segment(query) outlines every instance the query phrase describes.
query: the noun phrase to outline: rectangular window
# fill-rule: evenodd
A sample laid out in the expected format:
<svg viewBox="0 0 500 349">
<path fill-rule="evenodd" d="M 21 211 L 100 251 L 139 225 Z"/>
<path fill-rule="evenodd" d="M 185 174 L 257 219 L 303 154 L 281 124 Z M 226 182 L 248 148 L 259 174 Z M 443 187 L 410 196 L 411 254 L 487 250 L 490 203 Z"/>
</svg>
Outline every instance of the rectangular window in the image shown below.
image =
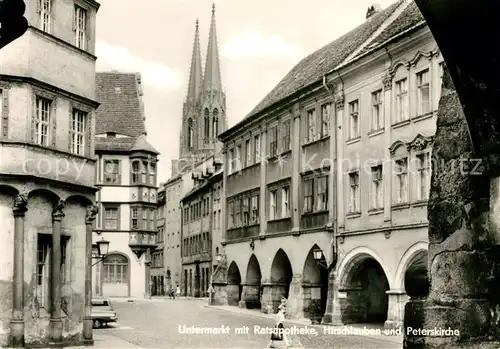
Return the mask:
<svg viewBox="0 0 500 349">
<path fill-rule="evenodd" d="M 138 208 L 132 208 L 131 211 L 131 228 L 135 230 L 138 229 Z"/>
<path fill-rule="evenodd" d="M 372 93 L 372 123 L 371 125 L 372 131 L 379 130 L 384 128 L 383 115 L 382 92 L 382 90 L 379 90 Z"/>
<path fill-rule="evenodd" d="M 323 176 L 316 179 L 316 211 L 325 211 L 329 208 L 327 207 L 328 201 L 328 184 L 327 180 L 328 178 L 327 176 Z"/>
<path fill-rule="evenodd" d="M 259 222 L 259 197 L 258 195 L 252 197 L 252 223 L 255 224 Z"/>
<path fill-rule="evenodd" d="M 86 41 L 87 19 L 87 11 L 79 6 L 75 5 L 74 12 L 74 20 L 75 42 L 75 46 L 83 50 L 87 49 L 86 48 Z"/>
<path fill-rule="evenodd" d="M 72 129 L 70 130 L 71 138 L 71 152 L 75 154 L 83 156 L 85 152 L 85 135 L 86 125 L 87 113 L 73 108 L 72 115 Z"/>
<path fill-rule="evenodd" d="M 39 307 L 49 310 L 50 302 L 49 304 L 50 284 L 50 257 L 51 239 L 51 235 L 38 234 L 37 239 L 37 298 Z"/>
<path fill-rule="evenodd" d="M 325 137 L 325 136 L 329 135 L 329 131 L 331 114 L 331 103 L 328 103 L 321 106 L 321 121 L 322 119 L 321 128 L 321 137 Z"/>
<path fill-rule="evenodd" d="M 290 124 L 290 120 L 287 120 L 283 122 L 281 130 L 282 130 L 282 150 L 283 152 L 287 151 L 291 149 L 290 135 L 291 129 Z"/>
<path fill-rule="evenodd" d="M 232 174 L 235 170 L 234 164 L 235 158 L 234 153 L 234 149 L 230 149 L 229 152 L 228 170 L 229 174 Z"/>
<path fill-rule="evenodd" d="M 234 203 L 233 201 L 229 201 L 228 204 L 228 227 L 229 229 L 234 228 Z"/>
<path fill-rule="evenodd" d="M 140 183 L 140 179 L 141 163 L 139 160 L 133 160 L 131 166 L 132 164 L 132 183 L 137 184 L 135 183 Z"/>
<path fill-rule="evenodd" d="M 355 213 L 360 212 L 360 205 L 359 201 L 360 199 L 359 176 L 359 172 L 353 172 L 349 174 L 349 190 L 350 188 L 349 197 L 349 208 L 348 212 L 351 213 Z"/>
<path fill-rule="evenodd" d="M 234 205 L 235 223 L 235 227 L 240 227 L 241 225 L 241 199 L 239 198 L 235 200 Z"/>
<path fill-rule="evenodd" d="M 380 165 L 371 168 L 372 184 L 371 197 L 372 195 L 371 208 L 376 209 L 383 208 L 383 195 L 382 166 Z"/>
<path fill-rule="evenodd" d="M 152 208 L 151 208 L 147 211 L 149 211 L 149 217 L 148 226 L 148 230 L 153 231 L 155 230 L 155 210 Z"/>
<path fill-rule="evenodd" d="M 141 164 L 141 183 L 146 184 L 147 184 L 148 168 L 148 162 L 146 161 L 142 161 Z"/>
<path fill-rule="evenodd" d="M 359 137 L 360 136 L 359 113 L 359 104 L 358 100 L 355 100 L 349 103 L 349 139 L 355 139 Z"/>
<path fill-rule="evenodd" d="M 45 32 L 50 33 L 51 31 L 51 1 L 53 0 L 37 0 L 38 2 L 38 11 L 40 15 L 40 29 Z"/>
<path fill-rule="evenodd" d="M 290 195 L 290 187 L 287 186 L 282 188 L 282 193 L 281 191 L 282 198 L 281 202 L 282 206 L 282 216 L 283 218 L 291 216 L 290 215 L 290 207 L 289 203 Z"/>
<path fill-rule="evenodd" d="M 243 198 L 243 203 L 242 207 L 243 215 L 243 226 L 247 226 L 249 223 L 249 214 L 250 198 Z"/>
<path fill-rule="evenodd" d="M 304 181 L 304 187 L 303 185 L 304 193 L 304 208 L 303 213 L 308 213 L 313 212 L 313 183 L 314 185 L 313 179 L 308 179 Z"/>
<path fill-rule="evenodd" d="M 419 154 L 416 156 L 417 160 L 418 181 L 417 186 L 417 200 L 427 200 L 429 195 L 430 177 L 430 155 L 427 151 L 426 153 Z"/>
<path fill-rule="evenodd" d="M 52 101 L 48 99 L 41 97 L 36 96 L 36 112 L 35 119 L 33 124 L 34 130 L 34 143 L 40 145 L 44 146 L 48 146 L 49 142 L 49 128 L 51 116 L 51 105 Z"/>
<path fill-rule="evenodd" d="M 400 80 L 395 83 L 395 97 L 396 101 L 395 105 L 396 109 L 395 114 L 395 123 L 400 122 L 408 120 L 409 116 L 408 111 L 408 86 L 406 78 Z"/>
<path fill-rule="evenodd" d="M 105 207 L 104 212 L 104 228 L 107 229 L 118 229 L 119 225 L 118 224 L 118 214 L 119 210 L 118 207 Z"/>
<path fill-rule="evenodd" d="M 119 184 L 120 182 L 120 161 L 118 160 L 104 160 L 104 183 L 109 184 Z"/>
<path fill-rule="evenodd" d="M 408 202 L 408 162 L 407 158 L 403 158 L 395 161 L 395 171 L 396 181 L 395 185 L 396 189 L 396 203 L 400 204 Z"/>
<path fill-rule="evenodd" d="M 260 135 L 255 135 L 254 140 L 254 163 L 259 163 L 261 159 L 260 155 L 261 153 Z"/>
<path fill-rule="evenodd" d="M 149 184 L 155 186 L 156 186 L 156 163 L 152 162 L 149 162 Z"/>
<path fill-rule="evenodd" d="M 269 131 L 269 156 L 272 157 L 277 155 L 277 126 L 272 128 Z"/>
<path fill-rule="evenodd" d="M 427 69 L 417 74 L 417 99 L 418 115 L 424 115 L 431 112 L 430 93 L 430 87 L 429 70 Z"/>
<path fill-rule="evenodd" d="M 269 209 L 269 220 L 273 220 L 277 218 L 277 191 L 275 190 L 271 190 L 269 194 L 270 194 Z"/>
<path fill-rule="evenodd" d="M 250 140 L 246 140 L 245 145 L 246 158 L 245 167 L 251 165 L 252 161 L 252 153 L 251 144 Z"/>
<path fill-rule="evenodd" d="M 236 170 L 237 171 L 241 170 L 241 158 L 242 148 L 241 144 L 237 146 L 236 149 L 235 165 L 234 166 Z"/>
<path fill-rule="evenodd" d="M 316 132 L 316 111 L 317 110 L 313 109 L 307 112 L 307 117 L 306 121 L 307 123 L 306 128 L 307 128 L 306 132 L 307 132 L 306 142 L 311 142 L 315 140 Z"/>
<path fill-rule="evenodd" d="M 146 230 L 148 229 L 148 209 L 147 209 L 143 207 L 142 210 L 142 215 L 141 220 L 142 222 L 141 227 L 142 225 L 141 229 Z"/>
</svg>

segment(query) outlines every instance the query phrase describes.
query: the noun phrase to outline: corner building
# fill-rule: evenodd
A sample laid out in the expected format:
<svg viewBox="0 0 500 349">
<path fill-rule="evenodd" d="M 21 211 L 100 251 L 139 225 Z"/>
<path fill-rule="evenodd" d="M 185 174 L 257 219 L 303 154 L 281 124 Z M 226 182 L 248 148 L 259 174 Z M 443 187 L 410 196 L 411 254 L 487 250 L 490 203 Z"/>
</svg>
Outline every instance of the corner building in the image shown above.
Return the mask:
<svg viewBox="0 0 500 349">
<path fill-rule="evenodd" d="M 414 266 L 426 266 L 427 236 L 426 206 L 429 188 L 431 149 L 440 90 L 441 58 L 432 37 L 416 5 L 412 1 L 402 0 L 382 10 L 370 6 L 364 23 L 300 61 L 246 118 L 220 136 L 225 151 L 224 190 L 225 201 L 224 242 L 228 264 L 226 293 L 228 303 L 260 309 L 265 312 L 276 312 L 281 296 L 288 297 L 288 312 L 291 317 L 304 317 L 329 323 L 379 322 L 388 326 L 398 326 L 402 323 L 404 307 L 408 297 L 403 282 L 405 273 Z M 314 250 L 322 258 L 316 260 Z M 230 287 L 239 283 L 243 288 Z"/>
<path fill-rule="evenodd" d="M 94 137 L 96 100 L 95 95 L 95 22 L 99 4 L 93 0 L 55 1 L 27 1 L 25 15 L 30 25 L 26 33 L 0 51 L 0 211 L 2 227 L 0 249 L 0 347 L 49 346 L 92 344 L 92 329 L 89 314 L 91 296 L 87 281 L 90 276 L 91 234 L 94 217 L 95 183 Z"/>
<path fill-rule="evenodd" d="M 151 254 L 157 247 L 156 213 L 157 209 L 157 172 L 158 152 L 148 143 L 146 135 L 144 107 L 142 101 L 143 94 L 140 74 L 113 72 L 97 73 L 97 97 L 101 104 L 97 111 L 96 142 L 97 168 L 97 181 L 99 188 L 97 195 L 97 202 L 99 209 L 93 238 L 94 242 L 104 239 L 110 242 L 109 253 L 103 261 L 95 264 L 93 268 L 93 292 L 98 295 L 114 297 L 148 297 L 151 291 Z"/>
</svg>

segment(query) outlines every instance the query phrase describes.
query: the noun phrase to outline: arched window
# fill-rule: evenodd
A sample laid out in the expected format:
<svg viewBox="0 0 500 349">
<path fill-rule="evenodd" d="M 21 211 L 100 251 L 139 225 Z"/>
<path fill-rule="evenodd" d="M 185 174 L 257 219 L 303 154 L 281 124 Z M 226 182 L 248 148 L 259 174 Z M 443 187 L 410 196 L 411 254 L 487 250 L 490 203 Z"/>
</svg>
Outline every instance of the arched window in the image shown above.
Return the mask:
<svg viewBox="0 0 500 349">
<path fill-rule="evenodd" d="M 218 124 L 218 110 L 216 109 L 214 109 L 213 114 L 213 139 L 216 140 L 219 133 Z"/>
<path fill-rule="evenodd" d="M 187 142 L 188 148 L 192 148 L 193 146 L 193 122 L 191 118 L 189 118 L 188 121 L 188 137 Z"/>
<path fill-rule="evenodd" d="M 118 254 L 112 254 L 104 259 L 103 264 L 103 283 L 129 283 L 129 265 L 128 260 L 125 256 Z"/>
<path fill-rule="evenodd" d="M 209 113 L 208 109 L 205 109 L 204 112 L 204 135 L 205 143 L 207 143 L 209 142 L 210 134 L 210 126 L 209 117 Z"/>
</svg>

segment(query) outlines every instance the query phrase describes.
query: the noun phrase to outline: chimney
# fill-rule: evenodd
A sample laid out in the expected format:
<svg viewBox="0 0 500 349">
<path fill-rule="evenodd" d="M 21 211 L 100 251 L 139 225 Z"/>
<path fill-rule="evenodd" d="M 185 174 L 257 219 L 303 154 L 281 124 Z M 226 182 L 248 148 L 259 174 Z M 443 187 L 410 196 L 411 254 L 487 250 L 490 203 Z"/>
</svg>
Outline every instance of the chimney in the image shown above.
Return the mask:
<svg viewBox="0 0 500 349">
<path fill-rule="evenodd" d="M 373 4 L 369 6 L 366 15 L 366 19 L 368 19 L 375 14 L 381 11 L 381 6 L 378 4 Z"/>
</svg>

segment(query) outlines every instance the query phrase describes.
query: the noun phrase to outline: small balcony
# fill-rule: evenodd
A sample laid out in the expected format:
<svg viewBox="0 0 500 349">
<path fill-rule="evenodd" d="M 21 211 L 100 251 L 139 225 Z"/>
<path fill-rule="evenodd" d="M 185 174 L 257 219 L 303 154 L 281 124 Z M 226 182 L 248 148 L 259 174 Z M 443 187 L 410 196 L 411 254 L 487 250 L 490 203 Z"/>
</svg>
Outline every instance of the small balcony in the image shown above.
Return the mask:
<svg viewBox="0 0 500 349">
<path fill-rule="evenodd" d="M 136 255 L 139 259 L 143 253 L 149 250 L 153 249 L 157 247 L 157 232 L 130 232 L 129 235 L 129 242 L 128 244 L 131 249 Z"/>
</svg>

